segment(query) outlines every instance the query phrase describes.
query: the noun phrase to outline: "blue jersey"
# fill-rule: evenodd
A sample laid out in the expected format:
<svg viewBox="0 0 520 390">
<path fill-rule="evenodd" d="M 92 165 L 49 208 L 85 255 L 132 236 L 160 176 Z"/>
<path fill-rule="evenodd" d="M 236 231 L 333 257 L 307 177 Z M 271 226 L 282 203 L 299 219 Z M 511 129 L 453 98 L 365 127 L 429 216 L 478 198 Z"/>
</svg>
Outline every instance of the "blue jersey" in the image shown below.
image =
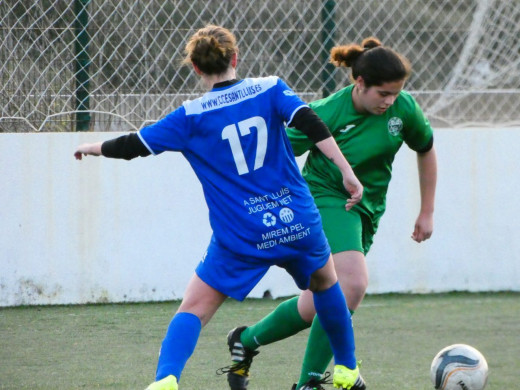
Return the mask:
<svg viewBox="0 0 520 390">
<path fill-rule="evenodd" d="M 201 183 L 209 211 L 210 224 L 213 231 L 213 240 L 223 247 L 240 256 L 257 258 L 263 260 L 284 257 L 294 257 L 310 248 L 328 251 L 328 245 L 322 231 L 321 220 L 313 199 L 297 165 L 285 131 L 285 124 L 290 123 L 297 110 L 307 106 L 279 77 L 248 78 L 224 87 L 215 88 L 198 99 L 184 102 L 182 106 L 158 122 L 141 130 L 138 135 L 153 155 L 168 151 L 180 151 L 189 162 Z"/>
</svg>

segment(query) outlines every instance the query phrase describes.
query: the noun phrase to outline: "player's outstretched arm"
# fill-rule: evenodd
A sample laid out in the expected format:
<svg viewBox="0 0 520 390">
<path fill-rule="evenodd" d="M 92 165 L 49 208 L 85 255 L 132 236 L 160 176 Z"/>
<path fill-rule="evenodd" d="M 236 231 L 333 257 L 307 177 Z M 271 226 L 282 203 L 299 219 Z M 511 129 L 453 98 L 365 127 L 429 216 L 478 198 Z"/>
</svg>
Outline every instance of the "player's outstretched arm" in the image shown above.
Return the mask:
<svg viewBox="0 0 520 390">
<path fill-rule="evenodd" d="M 81 145 L 77 147 L 77 149 L 74 154 L 74 157 L 78 160 L 82 160 L 82 157 L 85 156 L 89 155 L 96 156 L 100 156 L 101 154 L 101 150 L 102 142 L 98 142 L 96 143 L 86 143 Z"/>
<path fill-rule="evenodd" d="M 137 157 L 145 157 L 151 154 L 135 132 L 107 141 L 80 145 L 77 149 L 74 155 L 77 160 L 81 160 L 83 156 L 89 155 L 98 156 L 102 155 L 106 157 L 130 160 Z"/>
</svg>

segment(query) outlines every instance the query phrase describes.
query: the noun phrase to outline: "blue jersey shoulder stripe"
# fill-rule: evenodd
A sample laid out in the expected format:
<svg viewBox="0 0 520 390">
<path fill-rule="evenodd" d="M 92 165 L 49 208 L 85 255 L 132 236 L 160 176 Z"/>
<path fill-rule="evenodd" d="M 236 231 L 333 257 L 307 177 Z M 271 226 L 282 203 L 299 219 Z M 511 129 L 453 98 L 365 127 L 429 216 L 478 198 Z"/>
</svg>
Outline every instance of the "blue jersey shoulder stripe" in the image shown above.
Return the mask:
<svg viewBox="0 0 520 390">
<path fill-rule="evenodd" d="M 137 134 L 139 138 L 146 148 L 150 151 L 152 155 L 156 155 L 156 154 L 153 150 L 148 144 L 141 134 L 140 130 Z"/>
<path fill-rule="evenodd" d="M 289 124 L 291 123 L 297 111 L 298 111 L 302 108 L 306 107 L 310 107 L 306 104 L 305 104 L 298 106 L 293 112 L 291 115 L 291 116 L 287 122 L 285 123 Z"/>
</svg>

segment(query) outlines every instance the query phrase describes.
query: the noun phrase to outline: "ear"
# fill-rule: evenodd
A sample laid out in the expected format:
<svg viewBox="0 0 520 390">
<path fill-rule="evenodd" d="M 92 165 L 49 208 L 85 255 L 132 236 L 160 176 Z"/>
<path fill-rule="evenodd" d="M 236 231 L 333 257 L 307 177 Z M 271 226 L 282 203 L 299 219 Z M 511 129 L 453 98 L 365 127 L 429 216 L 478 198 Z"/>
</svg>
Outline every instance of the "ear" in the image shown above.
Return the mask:
<svg viewBox="0 0 520 390">
<path fill-rule="evenodd" d="M 365 88 L 365 84 L 364 80 L 362 76 L 358 76 L 355 81 L 356 87 L 357 85 L 358 90 L 363 91 Z"/>
<path fill-rule="evenodd" d="M 231 61 L 231 63 L 230 61 L 232 67 L 235 68 L 236 68 L 238 60 L 238 54 L 237 52 L 233 54 L 232 53 Z"/>
<path fill-rule="evenodd" d="M 202 75 L 203 72 L 202 72 L 196 64 L 192 62 L 192 65 L 195 71 L 198 75 Z"/>
</svg>

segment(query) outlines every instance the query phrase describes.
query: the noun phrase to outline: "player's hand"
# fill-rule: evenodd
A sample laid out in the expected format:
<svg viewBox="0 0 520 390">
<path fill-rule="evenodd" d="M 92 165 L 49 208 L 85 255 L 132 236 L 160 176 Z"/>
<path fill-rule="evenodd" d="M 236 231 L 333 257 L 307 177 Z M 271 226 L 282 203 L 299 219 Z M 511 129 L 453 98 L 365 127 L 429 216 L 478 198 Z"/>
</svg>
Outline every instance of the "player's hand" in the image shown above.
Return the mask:
<svg viewBox="0 0 520 390">
<path fill-rule="evenodd" d="M 96 156 L 100 156 L 101 154 L 101 143 L 96 143 L 92 144 L 88 143 L 86 143 L 77 147 L 76 152 L 75 150 L 74 157 L 78 160 L 82 160 L 82 157 L 85 156 L 89 155 Z"/>
<path fill-rule="evenodd" d="M 350 193 L 350 198 L 348 199 L 345 207 L 348 212 L 353 206 L 361 201 L 363 193 L 363 187 L 361 183 L 354 174 L 353 172 L 343 178 L 343 183 L 346 189 Z"/>
<path fill-rule="evenodd" d="M 413 232 L 411 238 L 415 241 L 419 243 L 426 240 L 430 238 L 433 232 L 433 213 L 420 213 L 415 223 L 414 231 Z"/>
</svg>

